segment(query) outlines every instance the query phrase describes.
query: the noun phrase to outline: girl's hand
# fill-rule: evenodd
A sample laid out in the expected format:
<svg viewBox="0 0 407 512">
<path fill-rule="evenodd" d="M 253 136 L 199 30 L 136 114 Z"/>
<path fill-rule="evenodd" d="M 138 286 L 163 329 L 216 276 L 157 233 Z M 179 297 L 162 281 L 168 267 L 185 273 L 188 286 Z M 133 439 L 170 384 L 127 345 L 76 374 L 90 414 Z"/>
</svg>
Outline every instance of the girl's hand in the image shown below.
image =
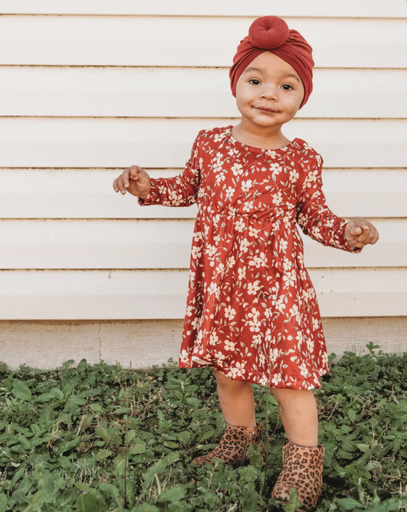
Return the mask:
<svg viewBox="0 0 407 512">
<path fill-rule="evenodd" d="M 356 217 L 351 219 L 346 225 L 345 230 L 345 237 L 349 244 L 352 249 L 356 247 L 359 248 L 363 247 L 368 244 L 375 244 L 379 239 L 379 234 L 376 228 L 367 220 L 363 218 Z"/>
<path fill-rule="evenodd" d="M 150 177 L 148 173 L 138 166 L 134 165 L 127 169 L 118 177 L 114 180 L 113 185 L 114 190 L 117 192 L 121 191 L 123 195 L 128 191 L 131 194 L 145 199 L 150 191 Z"/>
</svg>

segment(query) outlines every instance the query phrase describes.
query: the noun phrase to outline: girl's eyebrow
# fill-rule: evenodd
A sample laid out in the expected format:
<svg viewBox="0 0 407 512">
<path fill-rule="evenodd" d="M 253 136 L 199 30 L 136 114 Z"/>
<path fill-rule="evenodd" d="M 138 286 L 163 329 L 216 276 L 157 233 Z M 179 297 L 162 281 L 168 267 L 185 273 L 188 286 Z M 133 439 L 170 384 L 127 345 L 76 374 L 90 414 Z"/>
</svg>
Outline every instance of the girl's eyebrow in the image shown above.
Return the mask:
<svg viewBox="0 0 407 512">
<path fill-rule="evenodd" d="M 264 70 L 259 68 L 253 67 L 249 67 L 245 69 L 244 73 L 247 73 L 252 71 L 263 72 Z M 283 76 L 287 77 L 291 77 L 297 80 L 297 82 L 301 83 L 298 77 L 295 75 L 288 73 Z"/>
<path fill-rule="evenodd" d="M 249 67 L 245 69 L 244 73 L 246 73 L 252 71 L 256 71 L 263 72 L 263 69 L 261 69 L 254 67 Z"/>
</svg>

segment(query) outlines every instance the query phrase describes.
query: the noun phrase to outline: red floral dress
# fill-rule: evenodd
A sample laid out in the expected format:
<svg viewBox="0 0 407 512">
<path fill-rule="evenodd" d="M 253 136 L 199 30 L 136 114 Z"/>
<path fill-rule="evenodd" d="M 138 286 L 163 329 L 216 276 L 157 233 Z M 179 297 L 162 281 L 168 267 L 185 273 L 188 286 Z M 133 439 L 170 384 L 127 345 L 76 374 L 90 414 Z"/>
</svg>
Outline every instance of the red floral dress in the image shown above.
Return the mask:
<svg viewBox="0 0 407 512">
<path fill-rule="evenodd" d="M 321 387 L 320 377 L 330 371 L 320 312 L 315 290 L 304 264 L 303 242 L 296 226 L 296 221 L 304 233 L 320 243 L 357 254 L 362 249 L 352 250 L 344 236 L 346 220 L 335 215 L 327 206 L 322 187 L 322 157 L 302 139 L 297 138 L 278 150 L 267 150 L 246 145 L 236 140 L 231 133 L 233 125 L 198 132 L 190 157 L 182 174 L 169 178 L 151 178 L 151 188 L 146 200 L 138 199 L 140 205 L 188 206 L 196 202 L 199 210 L 194 226 L 187 301 L 179 363 L 179 368 L 211 366 L 225 374 L 228 378 L 276 388 L 312 389 Z"/>
</svg>

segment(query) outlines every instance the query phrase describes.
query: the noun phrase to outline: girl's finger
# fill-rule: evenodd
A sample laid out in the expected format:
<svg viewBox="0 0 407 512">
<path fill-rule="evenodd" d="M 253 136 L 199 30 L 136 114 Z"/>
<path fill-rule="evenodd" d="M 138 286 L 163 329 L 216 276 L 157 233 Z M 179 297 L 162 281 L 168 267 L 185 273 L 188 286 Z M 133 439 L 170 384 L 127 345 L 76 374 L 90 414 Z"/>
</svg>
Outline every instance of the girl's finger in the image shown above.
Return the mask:
<svg viewBox="0 0 407 512">
<path fill-rule="evenodd" d="M 131 178 L 131 179 L 135 180 L 139 179 L 139 172 L 140 168 L 137 166 L 131 166 L 129 170 L 129 174 Z"/>
<path fill-rule="evenodd" d="M 129 183 L 130 169 L 128 169 L 123 172 L 123 185 L 124 187 L 128 187 L 129 185 Z"/>
<path fill-rule="evenodd" d="M 118 178 L 118 187 L 122 194 L 125 194 L 126 192 L 125 188 L 124 187 L 123 177 L 122 176 Z"/>
</svg>

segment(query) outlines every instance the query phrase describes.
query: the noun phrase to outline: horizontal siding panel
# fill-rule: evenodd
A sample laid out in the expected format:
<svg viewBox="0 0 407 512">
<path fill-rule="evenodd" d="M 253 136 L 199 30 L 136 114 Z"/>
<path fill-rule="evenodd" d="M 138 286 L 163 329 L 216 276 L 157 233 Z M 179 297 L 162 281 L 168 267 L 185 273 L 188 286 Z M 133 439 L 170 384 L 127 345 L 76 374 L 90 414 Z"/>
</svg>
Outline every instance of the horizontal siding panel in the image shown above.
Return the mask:
<svg viewBox="0 0 407 512">
<path fill-rule="evenodd" d="M 84 14 L 113 15 L 168 15 L 225 16 L 229 17 L 238 16 L 263 16 L 270 12 L 270 0 L 258 0 L 254 3 L 246 2 L 237 2 L 230 0 L 207 0 L 203 2 L 192 2 L 188 0 L 152 0 L 145 2 L 130 0 L 97 0 L 72 0 L 68 2 L 60 0 L 0 0 L 0 12 L 4 13 L 35 14 Z M 303 0 L 290 0 L 290 2 L 284 2 L 276 3 L 272 8 L 273 14 L 278 16 L 331 17 L 378 17 L 382 18 L 391 17 L 406 18 L 406 13 L 405 5 L 401 2 L 384 2 L 365 0 L 352 1 L 346 0 L 336 4 L 332 4 L 323 0 L 312 0 L 304 4 Z"/>
<path fill-rule="evenodd" d="M 171 207 L 156 205 L 142 207 L 138 205 L 137 198 L 127 193 L 123 195 L 114 191 L 112 182 L 122 173 L 122 169 L 108 170 L 69 169 L 61 170 L 0 169 L 0 219 L 30 219 L 41 218 L 78 219 L 82 218 L 91 219 L 103 218 L 122 219 L 173 218 L 195 218 L 198 212 L 196 204 L 186 207 Z M 407 217 L 407 170 L 353 169 L 346 170 L 332 169 L 323 169 L 323 188 L 329 208 L 339 216 L 347 217 L 358 216 L 383 217 Z M 148 173 L 152 178 L 177 176 L 183 169 L 155 170 L 148 169 Z"/>
<path fill-rule="evenodd" d="M 240 40 L 247 34 L 253 18 L 178 17 L 168 16 L 160 17 L 58 16 L 1 16 L 0 21 L 0 31 L 2 43 L 0 47 L 0 64 L 19 65 L 163 66 L 230 66 Z M 407 19 L 361 19 L 331 18 L 319 19 L 307 17 L 285 20 L 306 38 L 314 50 L 314 60 L 317 67 L 374 68 L 406 68 L 407 40 Z"/>
<path fill-rule="evenodd" d="M 183 318 L 185 313 L 188 278 L 188 271 L 5 271 L 0 272 L 0 320 L 44 320 L 149 319 L 170 319 Z M 311 269 L 309 273 L 318 295 L 322 315 L 331 317 L 384 316 L 400 316 L 407 315 L 407 273 L 402 269 Z"/>
<path fill-rule="evenodd" d="M 97 221 L 0 221 L 0 268 L 5 269 L 183 269 L 189 268 L 193 229 L 193 221 L 141 221 L 137 222 Z M 379 233 L 380 239 L 376 244 L 365 247 L 361 254 L 352 254 L 346 251 L 324 246 L 303 233 L 298 225 L 298 231 L 304 242 L 305 262 L 308 267 L 380 267 L 407 266 L 407 220 L 374 220 L 373 222 Z"/>
<path fill-rule="evenodd" d="M 0 67 L 0 116 L 64 116 L 69 117 L 82 116 L 97 117 L 196 117 L 200 118 L 215 117 L 239 117 L 235 99 L 230 92 L 228 69 L 170 68 L 93 68 L 27 67 Z M 316 69 L 314 73 L 314 89 L 309 101 L 297 114 L 297 118 L 407 118 L 407 70 Z"/>
<path fill-rule="evenodd" d="M 128 167 L 135 164 L 145 167 L 183 167 L 190 156 L 193 141 L 200 130 L 237 123 L 232 119 L 170 119 L 139 119 L 73 118 L 0 118 L 0 167 Z M 405 156 L 407 120 L 310 120 L 294 119 L 284 127 L 285 135 L 291 139 L 298 137 L 305 140 L 323 155 L 325 167 L 405 167 Z"/>
</svg>

